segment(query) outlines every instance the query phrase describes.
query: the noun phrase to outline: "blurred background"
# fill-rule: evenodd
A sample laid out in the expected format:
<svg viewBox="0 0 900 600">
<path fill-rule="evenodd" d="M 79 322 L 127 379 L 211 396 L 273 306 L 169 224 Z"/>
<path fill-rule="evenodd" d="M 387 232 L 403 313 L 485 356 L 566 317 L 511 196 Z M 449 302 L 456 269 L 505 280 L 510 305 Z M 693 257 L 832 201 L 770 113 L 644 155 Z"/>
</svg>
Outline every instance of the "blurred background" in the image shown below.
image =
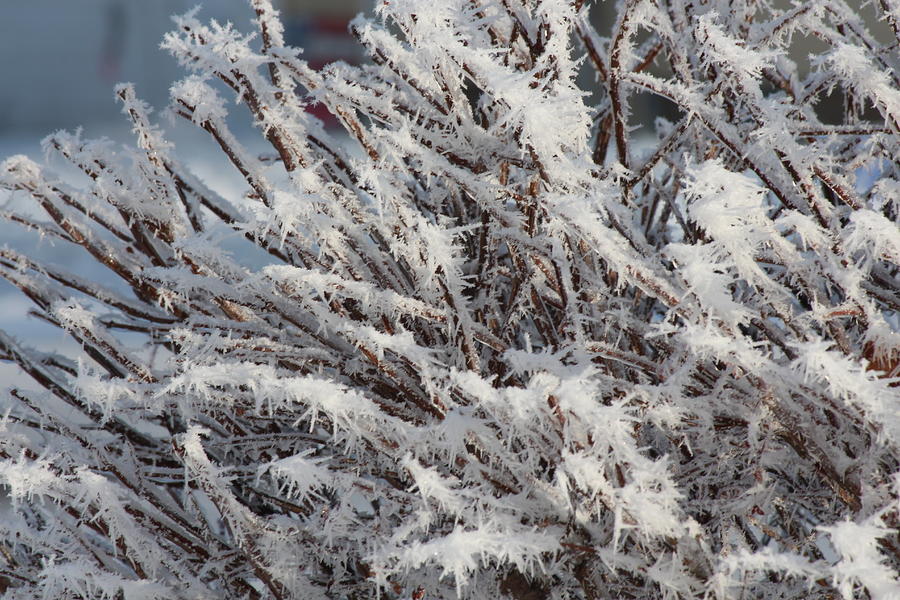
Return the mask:
<svg viewBox="0 0 900 600">
<path fill-rule="evenodd" d="M 0 135 L 6 136 L 17 131 L 44 132 L 81 125 L 106 124 L 119 119 L 117 106 L 113 100 L 112 88 L 117 82 L 128 81 L 135 83 L 139 95 L 154 106 L 161 107 L 166 104 L 169 85 L 183 74 L 172 57 L 159 48 L 163 35 L 173 27 L 170 15 L 186 13 L 198 0 L 29 0 L 25 2 L 3 2 L 0 8 Z M 337 59 L 353 59 L 356 51 L 352 40 L 346 32 L 347 21 L 363 9 L 361 0 L 283 0 L 277 3 L 284 19 L 289 43 L 307 48 L 304 57 L 316 66 Z M 251 31 L 252 11 L 244 0 L 202 0 L 201 18 L 232 22 L 243 31 Z"/>
</svg>

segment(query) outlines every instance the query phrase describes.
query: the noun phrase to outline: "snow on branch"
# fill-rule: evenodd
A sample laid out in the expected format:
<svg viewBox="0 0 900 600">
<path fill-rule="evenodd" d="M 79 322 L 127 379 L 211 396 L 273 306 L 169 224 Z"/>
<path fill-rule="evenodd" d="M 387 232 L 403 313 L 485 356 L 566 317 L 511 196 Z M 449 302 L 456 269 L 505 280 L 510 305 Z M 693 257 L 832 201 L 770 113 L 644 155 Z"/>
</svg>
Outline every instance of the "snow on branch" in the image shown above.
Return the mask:
<svg viewBox="0 0 900 600">
<path fill-rule="evenodd" d="M 866 4 L 893 32 L 886 38 L 841 0 L 785 4 L 763 0 L 622 0 L 615 6 L 577 0 L 389 0 L 348 24 L 368 59 L 313 68 L 285 40 L 278 12 L 269 0 L 250 0 L 256 17 L 249 24 L 206 23 L 199 8 L 177 18 L 162 44 L 189 73 L 171 87 L 170 116 L 182 126 L 197 127 L 241 183 L 231 202 L 191 173 L 132 85 L 114 90 L 136 139 L 131 149 L 62 131 L 47 137 L 44 149 L 76 170 L 73 178 L 18 155 L 0 163 L 0 190 L 35 201 L 32 209 L 5 208 L 0 217 L 92 258 L 105 275 L 69 271 L 18 248 L 0 248 L 0 274 L 33 303 L 32 314 L 73 338 L 77 352 L 33 347 L 0 331 L 0 359 L 13 364 L 44 390 L 5 390 L 0 431 L 0 492 L 11 500 L 0 516 L 0 591 L 8 598 L 369 598 L 575 599 L 628 598 L 898 598 L 900 541 L 900 102 L 897 0 Z M 271 151 L 260 157 L 231 129 L 233 101 Z M 807 61 L 793 47 L 807 33 L 821 48 Z M 319 102 L 342 128 L 329 129 L 306 109 Z"/>
</svg>

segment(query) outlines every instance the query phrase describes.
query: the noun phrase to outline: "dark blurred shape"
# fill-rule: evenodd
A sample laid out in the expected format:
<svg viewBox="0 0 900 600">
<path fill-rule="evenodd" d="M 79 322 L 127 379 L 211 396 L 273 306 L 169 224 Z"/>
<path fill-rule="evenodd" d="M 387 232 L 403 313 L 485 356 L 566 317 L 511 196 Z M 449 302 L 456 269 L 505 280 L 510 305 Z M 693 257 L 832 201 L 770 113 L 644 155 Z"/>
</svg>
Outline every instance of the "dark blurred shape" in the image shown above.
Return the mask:
<svg viewBox="0 0 900 600">
<path fill-rule="evenodd" d="M 107 6 L 105 18 L 106 24 L 104 35 L 104 40 L 99 61 L 99 66 L 101 78 L 110 83 L 116 83 L 120 76 L 121 62 L 125 48 L 125 40 L 128 24 L 125 8 L 120 0 L 112 0 Z"/>
<path fill-rule="evenodd" d="M 349 33 L 348 22 L 370 3 L 359 0 L 282 0 L 279 4 L 285 29 L 285 42 L 292 46 L 303 48 L 303 57 L 315 70 L 335 61 L 342 61 L 352 64 L 359 63 L 363 58 L 360 46 Z M 323 107 L 317 104 L 309 110 L 329 126 L 336 126 L 337 120 Z"/>
</svg>

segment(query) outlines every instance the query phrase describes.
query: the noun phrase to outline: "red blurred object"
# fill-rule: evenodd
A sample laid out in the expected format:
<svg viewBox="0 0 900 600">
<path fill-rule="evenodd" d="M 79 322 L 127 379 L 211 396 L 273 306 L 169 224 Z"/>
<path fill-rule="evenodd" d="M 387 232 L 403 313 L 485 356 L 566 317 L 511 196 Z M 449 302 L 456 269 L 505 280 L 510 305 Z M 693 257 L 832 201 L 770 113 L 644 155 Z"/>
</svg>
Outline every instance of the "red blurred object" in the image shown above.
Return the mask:
<svg viewBox="0 0 900 600">
<path fill-rule="evenodd" d="M 285 30 L 285 42 L 290 45 L 303 48 L 304 57 L 312 68 L 319 69 L 328 64 L 337 61 L 344 61 L 351 64 L 357 64 L 363 58 L 358 45 L 349 32 L 348 23 L 360 11 L 359 3 L 353 0 L 333 0 L 328 3 L 315 0 L 297 1 L 285 1 L 281 4 L 281 12 Z M 320 119 L 329 127 L 337 125 L 337 119 L 326 109 L 319 104 L 310 108 L 310 112 Z"/>
</svg>

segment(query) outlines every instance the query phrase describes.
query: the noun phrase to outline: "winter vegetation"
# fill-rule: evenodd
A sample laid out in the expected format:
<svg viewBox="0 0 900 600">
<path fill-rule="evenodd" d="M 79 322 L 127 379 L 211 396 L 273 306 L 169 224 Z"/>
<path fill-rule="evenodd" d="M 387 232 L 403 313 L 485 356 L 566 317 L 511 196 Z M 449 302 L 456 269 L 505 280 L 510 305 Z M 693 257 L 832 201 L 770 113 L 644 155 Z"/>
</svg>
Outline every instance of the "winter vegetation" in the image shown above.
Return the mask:
<svg viewBox="0 0 900 600">
<path fill-rule="evenodd" d="M 850 0 L 618 0 L 615 23 L 601 35 L 584 0 L 384 0 L 350 25 L 370 62 L 311 70 L 298 49 L 285 47 L 277 14 L 267 0 L 254 0 L 255 29 L 204 21 L 201 10 L 179 17 L 163 44 L 189 73 L 170 89 L 173 126 L 200 128 L 246 183 L 242 199 L 226 200 L 190 173 L 130 85 L 115 90 L 136 137 L 133 148 L 59 131 L 45 140 L 47 152 L 82 172 L 65 178 L 21 155 L 2 163 L 0 185 L 41 210 L 3 212 L 3 217 L 104 264 L 110 277 L 96 281 L 8 247 L 0 248 L 0 273 L 34 303 L 33 315 L 67 332 L 83 350 L 67 357 L 0 333 L 0 353 L 40 386 L 3 391 L 11 408 L 0 419 L 0 485 L 12 504 L 0 520 L 0 589 L 8 599 L 365 598 L 601 599 L 900 598 L 900 55 L 900 0 L 875 0 L 865 5 L 892 33 L 887 42 L 875 36 Z M 631 110 L 639 94 L 660 97 L 672 111 L 641 130 Z M 251 120 L 272 149 L 260 157 L 231 132 L 232 118 Z M 344 133 L 327 130 L 306 111 L 319 102 L 340 120 Z M 802 37 L 819 44 L 807 63 L 794 49 Z M 827 98 L 843 102 L 836 119 L 821 115 Z M 600 90 L 586 101 L 585 71 Z"/>
</svg>

